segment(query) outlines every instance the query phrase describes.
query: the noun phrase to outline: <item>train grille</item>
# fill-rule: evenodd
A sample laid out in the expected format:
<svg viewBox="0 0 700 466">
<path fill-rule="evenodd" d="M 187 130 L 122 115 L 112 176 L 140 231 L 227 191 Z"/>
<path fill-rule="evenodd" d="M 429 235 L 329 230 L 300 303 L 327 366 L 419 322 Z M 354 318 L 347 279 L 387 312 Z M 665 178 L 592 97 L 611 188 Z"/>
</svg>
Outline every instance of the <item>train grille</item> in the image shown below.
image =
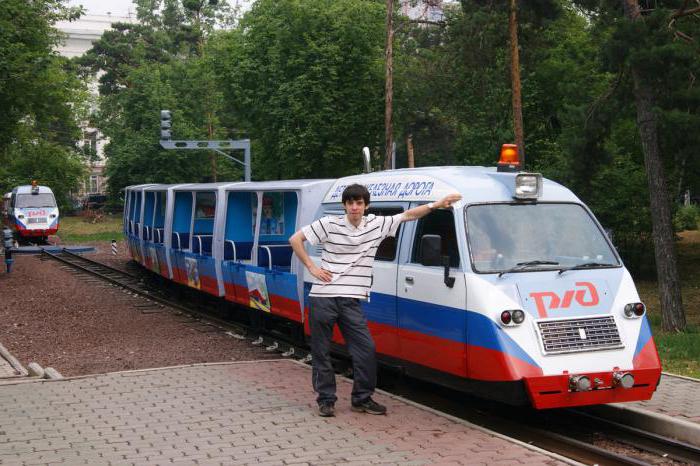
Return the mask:
<svg viewBox="0 0 700 466">
<path fill-rule="evenodd" d="M 591 318 L 558 320 L 538 321 L 537 325 L 545 353 L 562 353 L 619 348 L 624 346 L 622 342 L 613 316 Z"/>
<path fill-rule="evenodd" d="M 36 217 L 34 218 L 29 218 L 28 220 L 28 224 L 32 224 L 45 223 L 47 222 L 47 219 L 44 217 Z"/>
</svg>

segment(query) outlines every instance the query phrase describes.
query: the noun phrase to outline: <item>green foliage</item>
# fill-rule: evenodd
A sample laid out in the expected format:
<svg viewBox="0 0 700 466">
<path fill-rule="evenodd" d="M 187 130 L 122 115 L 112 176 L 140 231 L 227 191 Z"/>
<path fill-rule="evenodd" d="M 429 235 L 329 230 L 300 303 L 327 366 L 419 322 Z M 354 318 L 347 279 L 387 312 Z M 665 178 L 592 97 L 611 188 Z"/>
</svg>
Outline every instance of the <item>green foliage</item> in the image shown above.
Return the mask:
<svg viewBox="0 0 700 466">
<path fill-rule="evenodd" d="M 679 207 L 674 216 L 673 221 L 675 231 L 694 230 L 698 230 L 698 222 L 700 222 L 700 207 L 694 203 L 690 205 Z"/>
<path fill-rule="evenodd" d="M 223 103 L 222 93 L 216 86 L 215 68 L 206 43 L 213 32 L 216 21 L 229 21 L 232 13 L 226 2 L 217 3 L 145 0 L 137 0 L 137 10 L 141 24 L 115 24 L 113 30 L 105 32 L 88 53 L 77 61 L 85 73 L 105 72 L 100 77 L 101 109 L 93 116 L 95 123 L 110 140 L 105 150 L 111 198 L 119 198 L 119 191 L 126 185 L 152 182 L 158 183 L 197 182 L 213 181 L 212 156 L 217 163 L 216 176 L 220 179 L 240 179 L 242 170 L 224 157 L 205 151 L 166 151 L 160 147 L 159 111 L 167 108 L 173 113 L 173 135 L 175 139 L 223 139 L 231 136 L 222 126 L 219 117 Z"/>
<path fill-rule="evenodd" d="M 66 8 L 61 0 L 40 0 L 29 2 L 22 0 L 4 0 L 0 9 L 0 115 L 0 189 L 3 193 L 20 184 L 28 184 L 33 178 L 53 189 L 60 204 L 67 205 L 69 192 L 77 187 L 84 174 L 75 144 L 80 134 L 77 123 L 80 112 L 85 110 L 86 87 L 65 59 L 56 55 L 52 50 L 61 37 L 53 25 L 57 20 L 74 18 L 80 13 L 79 9 Z"/>
<path fill-rule="evenodd" d="M 382 54 L 384 38 L 383 29 L 384 13 L 380 2 L 365 0 L 259 0 L 241 21 L 240 28 L 224 35 L 218 49 L 224 66 L 222 77 L 227 112 L 236 115 L 251 138 L 257 141 L 254 159 L 253 174 L 259 179 L 301 177 L 339 176 L 358 171 L 361 165 L 360 148 L 365 145 L 376 145 L 382 130 L 383 86 Z"/>
<path fill-rule="evenodd" d="M 60 209 L 70 208 L 70 193 L 78 188 L 80 181 L 85 177 L 85 170 L 81 159 L 74 150 L 53 142 L 42 140 L 33 140 L 28 134 L 21 134 L 17 143 L 10 146 L 4 155 L 0 154 L 0 179 L 4 193 L 13 187 L 23 184 L 29 184 L 33 180 L 37 180 L 39 184 L 49 186 L 53 191 Z"/>
</svg>

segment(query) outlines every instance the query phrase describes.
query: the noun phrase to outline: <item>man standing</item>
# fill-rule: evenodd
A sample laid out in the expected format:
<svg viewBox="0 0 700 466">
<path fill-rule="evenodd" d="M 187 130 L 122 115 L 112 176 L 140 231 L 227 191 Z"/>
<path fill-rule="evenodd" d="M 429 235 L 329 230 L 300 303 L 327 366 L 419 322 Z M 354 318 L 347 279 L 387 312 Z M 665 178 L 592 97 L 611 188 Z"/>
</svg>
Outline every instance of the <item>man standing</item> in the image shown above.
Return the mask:
<svg viewBox="0 0 700 466">
<path fill-rule="evenodd" d="M 342 194 L 342 201 L 346 214 L 342 216 L 326 216 L 304 227 L 291 236 L 289 241 L 295 253 L 313 276 L 317 279 L 310 290 L 310 321 L 312 356 L 312 383 L 317 395 L 318 409 L 321 416 L 335 416 L 336 384 L 330 356 L 333 327 L 337 323 L 346 342 L 353 362 L 354 383 L 352 392 L 351 407 L 353 411 L 374 414 L 385 414 L 387 408 L 371 399 L 376 385 L 376 367 L 375 346 L 360 305 L 360 300 L 368 300 L 372 283 L 372 267 L 377 248 L 386 237 L 394 236 L 401 222 L 416 220 L 439 208 L 448 208 L 462 197 L 458 194 L 451 194 L 439 201 L 417 207 L 393 216 L 364 215 L 370 204 L 370 195 L 365 186 L 354 184 L 346 187 Z M 303 245 L 303 241 L 322 246 L 321 267 L 316 266 L 307 254 Z"/>
</svg>

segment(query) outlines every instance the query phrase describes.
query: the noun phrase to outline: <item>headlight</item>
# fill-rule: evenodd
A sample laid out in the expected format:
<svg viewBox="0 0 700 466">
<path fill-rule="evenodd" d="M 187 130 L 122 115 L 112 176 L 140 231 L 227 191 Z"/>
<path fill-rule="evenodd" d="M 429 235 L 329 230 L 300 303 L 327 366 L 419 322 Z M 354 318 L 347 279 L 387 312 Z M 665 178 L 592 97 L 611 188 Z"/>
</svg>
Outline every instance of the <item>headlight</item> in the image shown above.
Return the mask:
<svg viewBox="0 0 700 466">
<path fill-rule="evenodd" d="M 535 173 L 521 173 L 515 176 L 515 192 L 514 197 L 517 199 L 536 199 L 540 197 L 542 193 L 542 175 Z"/>
<path fill-rule="evenodd" d="M 520 324 L 524 321 L 525 317 L 525 313 L 521 310 L 517 309 L 519 310 L 514 310 L 512 313 L 513 322 L 516 324 Z"/>
<path fill-rule="evenodd" d="M 522 323 L 525 319 L 525 312 L 519 309 L 515 310 L 505 310 L 501 312 L 500 317 L 501 324 L 505 326 L 508 326 L 512 324 L 518 325 Z"/>
<path fill-rule="evenodd" d="M 629 318 L 633 318 L 640 317 L 644 315 L 646 311 L 646 307 L 643 303 L 637 302 L 639 303 L 630 303 L 624 306 L 624 312 L 625 316 Z"/>
</svg>

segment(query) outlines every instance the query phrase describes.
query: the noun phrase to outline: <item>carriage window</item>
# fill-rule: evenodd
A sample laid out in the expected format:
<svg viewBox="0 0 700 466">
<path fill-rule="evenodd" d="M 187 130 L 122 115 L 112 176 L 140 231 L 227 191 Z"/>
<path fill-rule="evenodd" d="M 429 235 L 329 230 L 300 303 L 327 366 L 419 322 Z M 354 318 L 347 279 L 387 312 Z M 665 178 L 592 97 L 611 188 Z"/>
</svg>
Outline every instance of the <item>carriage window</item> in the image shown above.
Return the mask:
<svg viewBox="0 0 700 466">
<path fill-rule="evenodd" d="M 380 244 L 376 253 L 375 260 L 384 261 L 395 261 L 399 235 L 402 227 L 400 225 L 395 236 L 385 238 Z M 392 216 L 397 214 L 403 212 L 403 208 L 392 207 L 394 208 L 370 208 L 367 213 L 379 216 Z"/>
<path fill-rule="evenodd" d="M 215 215 L 216 195 L 212 192 L 197 192 L 196 196 L 195 219 L 213 219 Z"/>
<path fill-rule="evenodd" d="M 416 263 L 420 263 L 420 246 L 422 236 L 427 234 L 440 235 L 442 239 L 441 246 L 442 244 L 441 255 L 450 257 L 450 267 L 459 267 L 460 261 L 455 226 L 453 211 L 440 209 L 433 212 L 418 220 L 414 242 L 411 262 Z"/>
</svg>

